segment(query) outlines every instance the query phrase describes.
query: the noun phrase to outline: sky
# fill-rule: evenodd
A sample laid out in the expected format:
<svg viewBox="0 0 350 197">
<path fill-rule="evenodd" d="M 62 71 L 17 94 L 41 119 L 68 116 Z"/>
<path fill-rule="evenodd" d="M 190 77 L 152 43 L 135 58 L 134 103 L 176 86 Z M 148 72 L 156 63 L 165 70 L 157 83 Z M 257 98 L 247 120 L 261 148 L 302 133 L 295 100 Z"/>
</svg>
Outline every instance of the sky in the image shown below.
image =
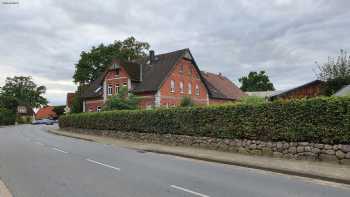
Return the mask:
<svg viewBox="0 0 350 197">
<path fill-rule="evenodd" d="M 319 64 L 327 62 L 328 57 L 336 57 L 341 49 L 348 50 L 350 41 L 350 1 L 346 0 L 234 0 L 136 0 L 86 0 L 82 1 L 62 0 L 0 0 L 0 87 L 4 84 L 6 78 L 17 75 L 32 76 L 36 83 L 47 87 L 46 97 L 52 105 L 65 104 L 67 92 L 75 91 L 76 87 L 72 79 L 81 51 L 87 51 L 93 46 L 103 43 L 107 44 L 133 36 L 138 40 L 148 42 L 156 53 L 163 53 L 185 48 L 189 48 L 201 70 L 223 74 L 240 86 L 238 79 L 252 71 L 266 70 L 276 89 L 283 90 L 297 86 L 315 79 L 317 70 L 316 60 Z"/>
</svg>

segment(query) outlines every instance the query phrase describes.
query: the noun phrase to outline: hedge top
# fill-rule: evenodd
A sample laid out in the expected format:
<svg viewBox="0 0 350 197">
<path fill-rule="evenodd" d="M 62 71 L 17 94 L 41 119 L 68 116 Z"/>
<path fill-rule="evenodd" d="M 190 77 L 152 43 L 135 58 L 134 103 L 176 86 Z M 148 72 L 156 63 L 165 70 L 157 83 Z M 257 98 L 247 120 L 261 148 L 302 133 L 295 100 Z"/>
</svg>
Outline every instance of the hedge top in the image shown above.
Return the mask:
<svg viewBox="0 0 350 197">
<path fill-rule="evenodd" d="M 320 98 L 293 100 L 282 100 L 269 103 L 247 104 L 234 104 L 202 107 L 161 109 L 149 110 L 115 111 L 96 113 L 87 113 L 67 115 L 60 118 L 60 128 L 68 127 L 98 130 L 112 130 L 130 132 L 143 132 L 165 134 L 173 134 L 228 138 L 233 139 L 233 138 L 257 140 L 270 141 L 306 141 L 316 143 L 350 143 L 350 98 L 329 97 L 325 98 Z"/>
</svg>

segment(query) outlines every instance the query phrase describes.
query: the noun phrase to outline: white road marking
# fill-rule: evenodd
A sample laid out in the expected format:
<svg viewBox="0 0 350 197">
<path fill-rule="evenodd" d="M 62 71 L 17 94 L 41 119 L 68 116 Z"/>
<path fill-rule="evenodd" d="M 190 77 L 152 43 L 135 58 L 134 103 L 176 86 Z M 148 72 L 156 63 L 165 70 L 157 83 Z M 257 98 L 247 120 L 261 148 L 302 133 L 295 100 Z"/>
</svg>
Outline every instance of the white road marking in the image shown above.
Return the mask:
<svg viewBox="0 0 350 197">
<path fill-rule="evenodd" d="M 35 144 L 42 146 L 44 146 L 44 144 L 40 142 L 35 142 Z"/>
<path fill-rule="evenodd" d="M 174 185 L 170 185 L 170 187 L 180 190 L 186 192 L 199 196 L 204 197 L 210 197 L 210 196 L 196 192 L 182 187 Z"/>
<path fill-rule="evenodd" d="M 69 153 L 65 151 L 57 148 L 52 148 L 52 150 L 53 150 L 67 154 Z"/>
<path fill-rule="evenodd" d="M 99 162 L 91 159 L 85 159 L 88 161 L 92 163 L 96 164 L 109 168 L 119 171 L 120 171 L 120 168 L 115 167 L 110 165 Z"/>
</svg>

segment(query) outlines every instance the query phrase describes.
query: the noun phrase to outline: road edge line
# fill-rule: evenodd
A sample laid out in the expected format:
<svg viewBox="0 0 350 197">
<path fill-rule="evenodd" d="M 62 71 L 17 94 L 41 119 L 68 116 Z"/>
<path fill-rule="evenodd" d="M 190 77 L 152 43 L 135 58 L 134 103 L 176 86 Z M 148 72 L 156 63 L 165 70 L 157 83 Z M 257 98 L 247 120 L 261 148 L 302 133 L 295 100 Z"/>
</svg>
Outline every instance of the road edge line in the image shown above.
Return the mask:
<svg viewBox="0 0 350 197">
<path fill-rule="evenodd" d="M 229 160 L 219 159 L 215 158 L 211 158 L 195 155 L 190 154 L 159 150 L 143 148 L 132 148 L 135 149 L 150 152 L 156 153 L 176 156 L 198 160 L 204 161 L 224 164 L 231 165 L 248 168 L 255 169 L 277 173 L 282 174 L 294 176 L 315 179 L 325 181 L 333 182 L 343 184 L 350 185 L 350 180 L 348 179 L 344 179 L 327 176 L 317 175 L 312 173 L 300 172 L 285 169 L 277 168 L 264 167 L 264 166 L 257 165 L 241 162 Z M 59 133 L 60 131 L 49 129 L 47 129 L 48 132 L 57 135 L 61 135 L 67 137 L 75 138 L 98 143 L 103 144 L 102 142 L 93 139 L 81 137 L 75 137 L 77 136 L 61 133 Z M 73 133 L 76 134 L 80 134 L 78 133 Z M 96 137 L 100 137 L 98 136 L 93 136 Z"/>
</svg>

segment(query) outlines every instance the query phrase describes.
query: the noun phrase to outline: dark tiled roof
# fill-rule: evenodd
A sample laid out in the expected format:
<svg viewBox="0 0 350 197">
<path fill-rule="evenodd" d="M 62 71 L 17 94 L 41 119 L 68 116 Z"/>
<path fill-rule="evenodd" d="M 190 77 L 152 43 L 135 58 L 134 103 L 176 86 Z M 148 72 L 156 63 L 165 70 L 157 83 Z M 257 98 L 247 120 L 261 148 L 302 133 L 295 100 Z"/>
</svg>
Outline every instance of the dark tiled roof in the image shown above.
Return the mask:
<svg viewBox="0 0 350 197">
<path fill-rule="evenodd" d="M 137 62 L 142 65 L 142 83 L 141 83 L 135 87 L 134 92 L 138 92 L 157 91 L 159 87 L 162 83 L 163 81 L 171 70 L 172 68 L 187 51 L 189 52 L 189 49 L 184 49 L 180 50 L 168 53 L 156 55 L 155 57 L 155 61 L 150 63 L 147 61 L 149 61 L 149 57 L 137 60 L 136 62 Z"/>
<path fill-rule="evenodd" d="M 90 84 L 88 85 L 82 85 L 80 88 L 80 92 L 81 90 L 80 96 L 85 99 L 95 98 L 99 98 L 103 96 L 103 92 L 102 85 L 104 78 L 107 72 L 106 70 L 105 72 L 101 73 L 97 79 Z M 99 91 L 96 91 L 97 90 Z"/>
<path fill-rule="evenodd" d="M 220 74 L 216 74 L 202 71 L 202 75 L 204 79 L 204 81 L 209 89 L 209 94 L 210 98 L 223 99 L 233 100 L 237 100 L 244 96 L 246 96 L 246 94 L 242 91 L 230 80 L 224 76 Z"/>
<path fill-rule="evenodd" d="M 124 67 L 126 71 L 134 82 L 140 82 L 135 84 L 133 92 L 137 93 L 144 92 L 153 92 L 157 91 L 170 72 L 173 67 L 180 59 L 184 57 L 188 54 L 191 56 L 193 64 L 195 65 L 196 69 L 200 72 L 188 48 L 177 51 L 161 54 L 155 56 L 154 61 L 150 62 L 149 57 L 141 58 L 132 62 L 122 61 L 118 61 L 120 65 Z M 107 71 L 100 74 L 98 78 L 86 87 L 82 87 L 82 97 L 86 99 L 87 98 L 97 98 L 103 96 L 103 92 L 102 88 L 98 92 L 99 87 L 102 87 L 102 83 Z M 142 73 L 140 77 L 140 70 L 142 70 Z M 201 79 L 203 77 L 200 75 Z"/>
</svg>

